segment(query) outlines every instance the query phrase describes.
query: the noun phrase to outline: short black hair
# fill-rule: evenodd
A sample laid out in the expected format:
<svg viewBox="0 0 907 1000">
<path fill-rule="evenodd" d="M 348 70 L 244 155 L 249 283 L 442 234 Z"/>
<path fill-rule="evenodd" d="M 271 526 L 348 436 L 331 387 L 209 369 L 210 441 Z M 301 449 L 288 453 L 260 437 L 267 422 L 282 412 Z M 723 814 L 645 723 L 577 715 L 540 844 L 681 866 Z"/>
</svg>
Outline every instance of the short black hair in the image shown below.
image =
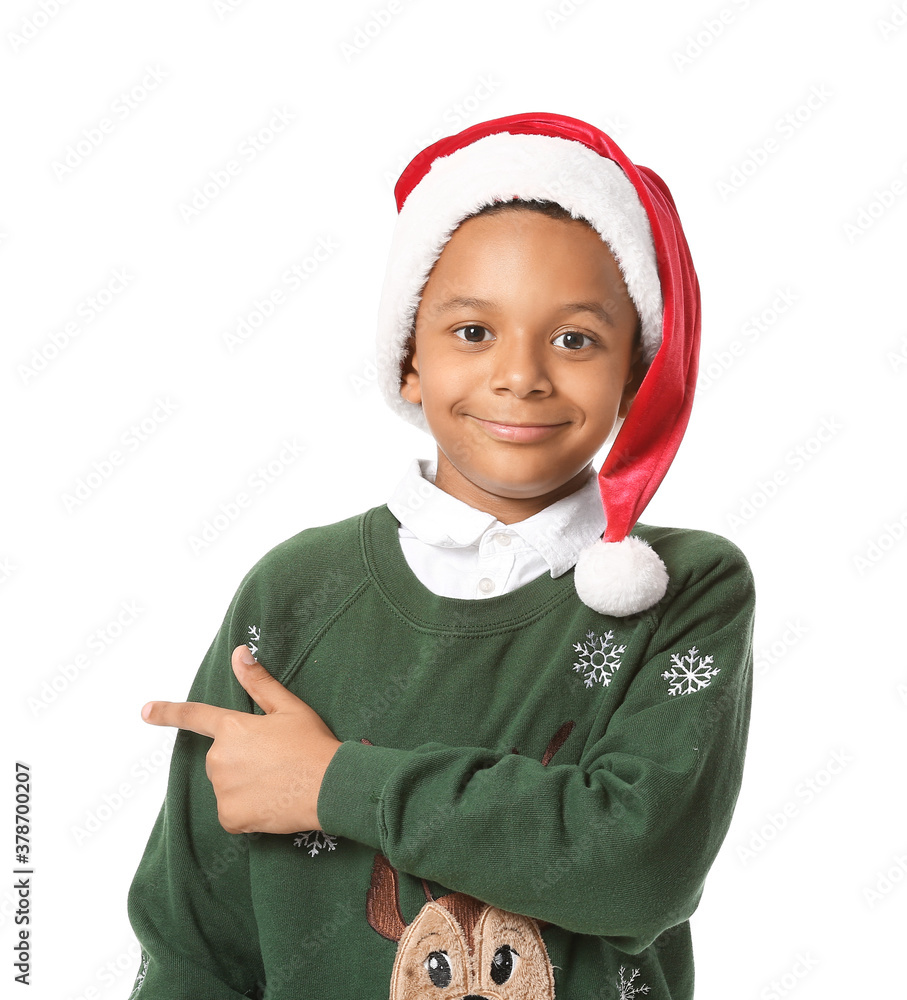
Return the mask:
<svg viewBox="0 0 907 1000">
<path fill-rule="evenodd" d="M 487 205 L 461 220 L 461 223 L 469 219 L 479 216 L 498 214 L 509 209 L 528 209 L 558 220 L 565 221 L 575 220 L 591 225 L 585 218 L 573 216 L 568 210 L 558 203 L 553 201 L 540 199 L 523 199 L 515 198 L 509 201 L 497 201 Z"/>
</svg>

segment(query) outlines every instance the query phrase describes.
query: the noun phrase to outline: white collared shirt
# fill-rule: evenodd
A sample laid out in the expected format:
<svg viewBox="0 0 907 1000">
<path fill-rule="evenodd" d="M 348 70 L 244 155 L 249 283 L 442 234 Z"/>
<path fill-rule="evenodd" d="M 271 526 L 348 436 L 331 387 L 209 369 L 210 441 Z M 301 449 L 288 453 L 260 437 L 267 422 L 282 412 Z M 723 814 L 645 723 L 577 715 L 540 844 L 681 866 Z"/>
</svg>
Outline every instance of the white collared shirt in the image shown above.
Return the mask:
<svg viewBox="0 0 907 1000">
<path fill-rule="evenodd" d="M 478 599 L 506 594 L 550 571 L 552 577 L 559 577 L 575 565 L 579 552 L 601 537 L 606 525 L 596 473 L 590 469 L 589 479 L 580 489 L 525 520 L 507 525 L 434 486 L 436 461 L 414 460 L 389 500 L 388 507 L 400 523 L 399 538 L 406 561 L 422 584 L 437 595 L 455 598 Z"/>
</svg>

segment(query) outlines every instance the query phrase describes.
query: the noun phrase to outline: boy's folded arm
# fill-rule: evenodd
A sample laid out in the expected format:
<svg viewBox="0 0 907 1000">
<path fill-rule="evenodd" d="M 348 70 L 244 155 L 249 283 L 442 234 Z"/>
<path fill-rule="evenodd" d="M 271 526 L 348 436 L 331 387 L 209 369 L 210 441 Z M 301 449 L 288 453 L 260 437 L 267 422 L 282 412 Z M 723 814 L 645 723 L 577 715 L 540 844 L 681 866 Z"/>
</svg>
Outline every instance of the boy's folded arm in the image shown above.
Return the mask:
<svg viewBox="0 0 907 1000">
<path fill-rule="evenodd" d="M 142 949 L 142 960 L 136 984 L 142 1000 L 175 1000 L 204 997 L 208 1000 L 233 1000 L 260 995 L 264 974 L 250 889 L 248 836 L 228 834 L 219 823 L 216 800 L 204 766 L 211 739 L 181 729 L 174 747 L 165 800 L 128 893 L 129 917 Z M 249 613 L 236 614 L 249 590 L 241 586 L 211 647 L 205 657 L 189 693 L 190 700 L 251 712 L 252 701 L 236 681 L 229 662 L 232 649 L 249 638 L 244 632 Z"/>
<path fill-rule="evenodd" d="M 650 642 L 645 660 L 602 736 L 586 748 L 578 765 L 548 764 L 520 755 L 431 743 L 407 750 L 344 742 L 327 769 L 318 802 L 318 815 L 326 833 L 349 836 L 381 851 L 396 868 L 504 909 L 545 920 L 574 932 L 604 936 L 629 952 L 643 949 L 663 931 L 688 918 L 698 903 L 704 879 L 726 834 L 739 789 L 748 728 L 751 692 L 753 592 L 750 570 L 738 551 L 732 546 L 697 580 L 686 581 L 670 598 Z M 678 659 L 691 651 L 699 681 L 683 681 Z"/>
</svg>

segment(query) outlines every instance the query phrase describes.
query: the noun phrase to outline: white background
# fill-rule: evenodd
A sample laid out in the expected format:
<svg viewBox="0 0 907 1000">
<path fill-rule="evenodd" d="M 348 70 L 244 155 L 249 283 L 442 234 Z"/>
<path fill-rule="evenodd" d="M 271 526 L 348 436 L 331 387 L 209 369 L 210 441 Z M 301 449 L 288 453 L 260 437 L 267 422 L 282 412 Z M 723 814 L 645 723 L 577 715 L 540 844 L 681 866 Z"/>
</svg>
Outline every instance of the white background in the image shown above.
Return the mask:
<svg viewBox="0 0 907 1000">
<path fill-rule="evenodd" d="M 0 250 L 4 324 L 0 392 L 4 433 L 0 604 L 7 654 L 3 768 L 8 821 L 2 868 L 12 872 L 13 760 L 26 760 L 34 777 L 33 997 L 112 1000 L 129 995 L 139 953 L 126 917 L 126 892 L 163 796 L 171 734 L 142 724 L 139 709 L 148 698 L 181 700 L 241 577 L 269 547 L 307 526 L 333 521 L 383 502 L 413 455 L 432 456 L 431 441 L 390 414 L 373 383 L 372 334 L 394 216 L 392 182 L 419 148 L 478 121 L 521 112 L 552 111 L 586 120 L 610 133 L 635 162 L 652 166 L 672 187 L 699 272 L 704 300 L 702 379 L 686 441 L 644 521 L 709 529 L 732 537 L 749 556 L 758 584 L 756 671 L 750 750 L 738 811 L 694 921 L 699 998 L 900 996 L 907 867 L 903 766 L 907 673 L 902 635 L 907 519 L 904 449 L 907 325 L 903 306 L 907 152 L 904 129 L 907 3 L 653 2 L 647 4 L 489 1 L 305 4 L 276 0 L 131 2 L 60 0 L 3 4 Z M 223 339 L 322 239 L 338 248 L 237 347 Z M 1 887 L 3 995 L 12 995 L 12 894 Z M 233 158 L 242 169 L 193 216 L 180 209 Z M 208 545 L 190 543 L 242 491 L 252 502 Z M 277 109 L 293 119 L 250 159 L 246 140 L 267 128 Z M 273 462 L 279 475 L 259 491 L 256 470 Z"/>
</svg>

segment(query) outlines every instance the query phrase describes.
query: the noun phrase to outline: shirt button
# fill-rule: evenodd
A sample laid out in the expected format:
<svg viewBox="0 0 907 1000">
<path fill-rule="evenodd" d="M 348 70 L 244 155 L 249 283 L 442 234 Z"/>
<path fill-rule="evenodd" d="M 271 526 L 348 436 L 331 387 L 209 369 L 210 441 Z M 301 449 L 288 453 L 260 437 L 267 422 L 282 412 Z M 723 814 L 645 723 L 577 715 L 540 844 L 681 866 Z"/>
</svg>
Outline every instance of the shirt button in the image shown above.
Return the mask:
<svg viewBox="0 0 907 1000">
<path fill-rule="evenodd" d="M 491 593 L 495 588 L 494 582 L 489 578 L 484 578 L 480 580 L 478 585 L 481 592 L 485 594 Z"/>
<path fill-rule="evenodd" d="M 503 547 L 508 547 L 511 543 L 511 536 L 503 533 L 498 533 L 495 537 L 496 542 Z"/>
</svg>

